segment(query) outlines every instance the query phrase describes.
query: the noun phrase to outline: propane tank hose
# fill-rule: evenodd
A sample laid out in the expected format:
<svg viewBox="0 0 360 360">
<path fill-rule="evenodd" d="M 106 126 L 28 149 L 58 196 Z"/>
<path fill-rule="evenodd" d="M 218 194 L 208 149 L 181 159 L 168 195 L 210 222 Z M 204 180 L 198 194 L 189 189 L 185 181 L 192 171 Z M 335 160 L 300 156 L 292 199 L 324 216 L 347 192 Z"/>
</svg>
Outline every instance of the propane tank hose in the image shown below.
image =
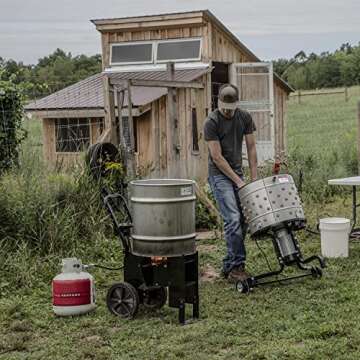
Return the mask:
<svg viewBox="0 0 360 360">
<path fill-rule="evenodd" d="M 125 267 L 123 266 L 115 268 L 108 267 L 103 265 L 97 264 L 89 264 L 87 265 L 83 265 L 83 268 L 86 269 L 93 267 L 96 267 L 112 271 L 122 270 Z"/>
</svg>

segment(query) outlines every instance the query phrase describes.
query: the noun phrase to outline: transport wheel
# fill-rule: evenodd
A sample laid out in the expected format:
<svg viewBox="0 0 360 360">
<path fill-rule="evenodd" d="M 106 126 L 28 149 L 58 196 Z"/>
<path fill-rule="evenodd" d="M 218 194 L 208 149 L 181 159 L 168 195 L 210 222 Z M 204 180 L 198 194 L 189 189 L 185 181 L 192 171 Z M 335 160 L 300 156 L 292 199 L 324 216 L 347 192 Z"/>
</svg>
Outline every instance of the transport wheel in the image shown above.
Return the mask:
<svg viewBox="0 0 360 360">
<path fill-rule="evenodd" d="M 164 287 L 159 286 L 155 287 L 150 287 L 144 290 L 143 295 L 143 304 L 146 308 L 153 309 L 159 309 L 165 305 L 167 300 L 167 289 Z"/>
<path fill-rule="evenodd" d="M 97 143 L 90 146 L 87 151 L 86 156 L 86 162 L 92 174 L 95 179 L 106 176 L 107 172 L 106 165 L 108 163 L 121 163 L 121 157 L 120 153 L 116 147 L 116 146 L 111 143 Z"/>
<path fill-rule="evenodd" d="M 242 280 L 244 281 L 238 281 L 236 284 L 236 290 L 241 293 L 246 294 L 250 292 L 250 288 L 249 284 L 247 280 Z"/>
<path fill-rule="evenodd" d="M 139 296 L 137 291 L 134 286 L 126 282 L 122 282 L 113 285 L 108 291 L 106 300 L 109 311 L 114 314 L 121 317 L 126 318 L 133 318 L 138 311 L 139 303 Z"/>
</svg>

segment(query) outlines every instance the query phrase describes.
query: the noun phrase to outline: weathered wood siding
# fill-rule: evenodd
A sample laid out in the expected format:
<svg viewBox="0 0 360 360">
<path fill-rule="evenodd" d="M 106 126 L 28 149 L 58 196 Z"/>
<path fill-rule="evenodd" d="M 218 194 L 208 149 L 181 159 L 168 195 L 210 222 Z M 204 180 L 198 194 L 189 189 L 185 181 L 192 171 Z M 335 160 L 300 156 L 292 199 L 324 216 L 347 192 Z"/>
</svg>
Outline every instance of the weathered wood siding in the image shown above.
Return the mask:
<svg viewBox="0 0 360 360">
<path fill-rule="evenodd" d="M 54 118 L 49 119 L 44 117 L 43 122 L 43 154 L 45 162 L 49 165 L 61 168 L 63 167 L 66 168 L 70 166 L 84 161 L 84 157 L 82 152 L 56 152 L 56 132 L 55 125 L 56 119 Z M 90 145 L 96 143 L 102 132 L 101 133 L 102 128 L 100 124 L 101 118 L 90 118 Z"/>
<path fill-rule="evenodd" d="M 197 26 L 188 26 L 168 29 L 146 30 L 132 30 L 103 32 L 101 36 L 102 44 L 102 51 L 103 69 L 110 66 L 110 48 L 112 43 L 128 42 L 152 40 L 161 40 L 174 39 L 198 37 L 202 37 L 202 61 L 207 62 L 209 61 L 209 43 L 210 39 L 208 35 L 208 25 L 199 25 Z"/>
<path fill-rule="evenodd" d="M 180 173 L 182 178 L 190 178 L 195 179 L 200 182 L 205 182 L 207 175 L 207 147 L 203 137 L 203 127 L 207 112 L 207 99 L 208 95 L 206 89 L 177 89 L 177 109 L 180 137 Z M 146 175 L 150 177 L 172 177 L 175 170 L 172 161 L 173 144 L 171 138 L 170 123 L 168 111 L 167 97 L 164 96 L 152 103 L 150 123 L 147 125 L 148 132 L 144 133 L 142 129 L 138 136 L 138 141 L 144 141 L 143 135 L 149 136 L 152 140 L 148 147 L 149 151 L 152 151 L 152 162 L 151 171 L 147 171 Z M 196 108 L 199 151 L 193 151 L 193 135 L 192 108 Z M 139 166 L 143 167 L 145 159 L 139 156 Z M 206 76 L 205 74 L 203 81 L 205 81 Z"/>
<path fill-rule="evenodd" d="M 154 144 L 152 130 L 151 125 L 152 116 L 150 111 L 145 113 L 138 117 L 134 118 L 135 122 L 136 132 L 137 154 L 137 162 L 138 172 L 143 175 L 146 175 L 154 169 Z"/>
<path fill-rule="evenodd" d="M 248 62 L 252 61 L 238 46 L 228 35 L 221 30 L 215 25 L 208 23 L 211 30 L 211 52 L 210 54 L 212 61 L 216 61 L 228 63 Z"/>
</svg>

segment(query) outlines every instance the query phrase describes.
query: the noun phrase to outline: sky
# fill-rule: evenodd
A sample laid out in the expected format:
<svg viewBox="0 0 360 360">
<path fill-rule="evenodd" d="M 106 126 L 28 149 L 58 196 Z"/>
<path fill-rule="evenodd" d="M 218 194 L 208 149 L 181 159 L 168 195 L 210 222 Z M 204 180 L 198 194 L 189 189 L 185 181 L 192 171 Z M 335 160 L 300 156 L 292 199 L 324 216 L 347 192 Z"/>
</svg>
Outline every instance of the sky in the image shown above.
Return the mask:
<svg viewBox="0 0 360 360">
<path fill-rule="evenodd" d="M 358 44 L 360 40 L 360 0 L 211 0 L 52 0 L 0 0 L 0 57 L 24 62 L 26 64 L 34 64 L 40 58 L 53 52 L 57 47 L 75 55 L 82 54 L 93 55 L 101 52 L 99 34 L 89 19 L 110 18 L 209 9 L 217 17 L 251 50 L 261 59 L 270 60 L 284 57 L 288 59 L 303 49 L 306 53 L 332 51 L 344 43 Z"/>
</svg>

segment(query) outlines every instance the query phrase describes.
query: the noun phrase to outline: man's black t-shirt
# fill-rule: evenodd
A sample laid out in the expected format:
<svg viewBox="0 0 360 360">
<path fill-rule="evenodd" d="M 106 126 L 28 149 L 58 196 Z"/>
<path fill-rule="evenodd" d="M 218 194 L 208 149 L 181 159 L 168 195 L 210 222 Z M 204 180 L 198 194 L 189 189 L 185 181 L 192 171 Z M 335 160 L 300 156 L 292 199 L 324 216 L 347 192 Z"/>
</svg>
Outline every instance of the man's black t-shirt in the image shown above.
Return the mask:
<svg viewBox="0 0 360 360">
<path fill-rule="evenodd" d="M 214 140 L 220 142 L 223 157 L 225 158 L 231 167 L 238 175 L 242 175 L 242 144 L 244 135 L 253 133 L 256 129 L 255 125 L 250 114 L 247 112 L 240 109 L 236 109 L 234 115 L 231 119 L 225 118 L 217 108 L 216 110 L 210 113 L 204 125 L 204 136 L 206 141 L 210 141 Z M 216 167 L 209 153 L 209 176 L 221 174 L 223 173 Z"/>
</svg>

